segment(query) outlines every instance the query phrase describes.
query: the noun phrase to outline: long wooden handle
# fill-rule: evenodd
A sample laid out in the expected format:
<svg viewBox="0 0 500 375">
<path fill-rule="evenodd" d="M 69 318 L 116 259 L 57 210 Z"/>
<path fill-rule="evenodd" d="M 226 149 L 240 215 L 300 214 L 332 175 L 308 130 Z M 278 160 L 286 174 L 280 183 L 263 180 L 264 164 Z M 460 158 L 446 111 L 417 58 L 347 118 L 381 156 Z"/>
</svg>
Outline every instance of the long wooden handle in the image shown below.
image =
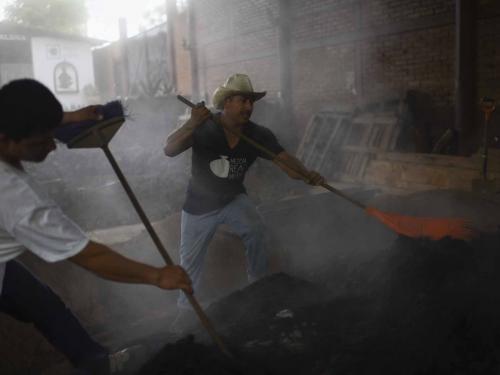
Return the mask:
<svg viewBox="0 0 500 375">
<path fill-rule="evenodd" d="M 174 262 L 163 245 L 160 239 L 133 192 L 106 143 L 101 147 L 127 194 L 145 227 L 157 248 L 167 265 L 174 266 Z M 215 343 L 224 354 L 230 358 L 234 358 L 232 355 L 216 332 L 211 322 L 194 296 L 183 291 L 193 308 L 203 326 Z"/>
<path fill-rule="evenodd" d="M 221 124 L 227 131 L 239 137 L 248 143 L 264 153 L 269 156 L 272 160 L 276 162 L 277 155 L 262 145 L 250 138 L 243 134 L 239 132 L 229 128 Z M 347 200 L 353 204 L 364 210 L 368 207 L 360 202 L 347 195 L 341 191 L 326 183 L 322 183 L 321 186 L 326 189 L 335 194 Z M 308 177 L 303 174 L 304 173 L 283 160 L 279 160 L 279 163 L 281 163 L 296 173 L 301 177 L 303 181 L 308 182 Z M 196 105 L 181 95 L 177 95 L 178 100 L 182 102 L 192 108 L 194 108 Z"/>
</svg>

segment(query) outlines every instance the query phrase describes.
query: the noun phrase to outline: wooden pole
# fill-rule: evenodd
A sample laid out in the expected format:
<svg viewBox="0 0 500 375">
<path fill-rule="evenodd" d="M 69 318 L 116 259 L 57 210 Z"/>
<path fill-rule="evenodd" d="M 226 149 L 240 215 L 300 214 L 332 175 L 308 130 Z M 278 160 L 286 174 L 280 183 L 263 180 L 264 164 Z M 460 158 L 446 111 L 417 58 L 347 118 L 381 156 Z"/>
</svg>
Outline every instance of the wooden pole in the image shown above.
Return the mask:
<svg viewBox="0 0 500 375">
<path fill-rule="evenodd" d="M 109 148 L 107 143 L 105 141 L 101 147 L 128 196 L 135 209 L 157 248 L 167 265 L 174 265 L 173 261 L 166 250 L 157 234 L 128 183 L 124 175 L 118 165 Z M 221 339 L 216 332 L 211 322 L 194 296 L 183 291 L 198 317 L 203 326 L 215 343 L 224 354 L 230 358 L 233 358 L 232 354 L 228 350 Z M 101 133 L 97 130 L 100 137 L 104 140 L 104 138 Z"/>
</svg>

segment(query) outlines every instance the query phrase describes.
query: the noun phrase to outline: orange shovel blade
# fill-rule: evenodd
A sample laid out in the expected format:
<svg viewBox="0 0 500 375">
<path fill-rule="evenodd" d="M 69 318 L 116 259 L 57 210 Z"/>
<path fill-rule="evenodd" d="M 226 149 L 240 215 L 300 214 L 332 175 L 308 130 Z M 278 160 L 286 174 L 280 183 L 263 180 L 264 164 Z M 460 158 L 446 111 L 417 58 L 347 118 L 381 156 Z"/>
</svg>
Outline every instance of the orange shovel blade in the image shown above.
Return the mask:
<svg viewBox="0 0 500 375">
<path fill-rule="evenodd" d="M 382 212 L 372 207 L 367 207 L 366 212 L 370 215 L 377 218 L 387 226 L 399 234 L 414 238 L 428 238 L 434 240 L 439 240 L 446 237 L 463 240 L 469 240 L 474 237 L 477 233 L 466 220 L 454 218 L 415 217 L 402 215 L 395 213 Z"/>
</svg>

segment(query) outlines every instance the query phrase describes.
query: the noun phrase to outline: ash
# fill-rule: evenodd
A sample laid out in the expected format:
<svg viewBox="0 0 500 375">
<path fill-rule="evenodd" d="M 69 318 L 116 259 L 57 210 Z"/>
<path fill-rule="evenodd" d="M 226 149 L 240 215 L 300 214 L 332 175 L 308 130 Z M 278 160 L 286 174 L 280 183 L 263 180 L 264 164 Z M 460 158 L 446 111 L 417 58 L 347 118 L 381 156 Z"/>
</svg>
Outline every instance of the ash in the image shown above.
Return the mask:
<svg viewBox="0 0 500 375">
<path fill-rule="evenodd" d="M 175 343 L 162 346 L 153 358 L 146 363 L 139 373 L 144 374 L 290 374 L 324 375 L 337 374 L 491 374 L 500 372 L 500 295 L 498 291 L 500 275 L 497 271 L 500 266 L 500 234 L 484 235 L 470 243 L 447 239 L 439 241 L 415 240 L 399 237 L 391 247 L 382 251 L 370 261 L 360 264 L 345 277 L 345 285 L 337 284 L 343 293 L 325 288 L 329 280 L 313 283 L 282 273 L 274 274 L 232 294 L 211 305 L 206 311 L 235 358 L 230 360 L 220 353 L 195 321 L 190 334 Z"/>
</svg>

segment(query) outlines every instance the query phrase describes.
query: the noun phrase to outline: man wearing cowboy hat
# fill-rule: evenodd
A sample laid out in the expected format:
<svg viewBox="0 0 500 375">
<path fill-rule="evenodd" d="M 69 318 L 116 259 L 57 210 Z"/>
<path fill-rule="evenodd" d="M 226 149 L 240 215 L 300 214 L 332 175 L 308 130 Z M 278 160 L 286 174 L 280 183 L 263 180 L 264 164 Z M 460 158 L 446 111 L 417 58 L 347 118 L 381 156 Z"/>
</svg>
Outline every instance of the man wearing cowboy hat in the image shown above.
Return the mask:
<svg viewBox="0 0 500 375">
<path fill-rule="evenodd" d="M 192 109 L 190 119 L 178 129 L 168 136 L 164 151 L 167 156 L 173 157 L 192 147 L 192 174 L 182 212 L 180 253 L 181 265 L 187 271 L 193 282 L 194 291 L 198 285 L 205 255 L 209 244 L 219 224 L 227 224 L 243 240 L 246 251 L 248 277 L 250 281 L 256 280 L 267 272 L 267 260 L 264 242 L 263 224 L 254 204 L 250 201 L 243 184 L 245 174 L 257 157 L 271 158 L 248 143 L 240 140 L 238 133 L 244 134 L 278 156 L 272 161 L 294 179 L 301 179 L 306 175 L 310 184 L 317 185 L 324 182 L 324 178 L 316 172 L 307 170 L 300 161 L 286 152 L 269 129 L 250 121 L 254 102 L 265 96 L 266 92 L 255 92 L 248 76 L 244 74 L 234 74 L 229 77 L 224 84 L 215 90 L 212 100 L 214 107 L 222 112 L 213 115 L 202 102 Z M 189 308 L 186 298 L 181 294 L 178 303 L 179 308 Z M 284 163 L 291 165 L 294 170 L 287 168 Z"/>
</svg>

